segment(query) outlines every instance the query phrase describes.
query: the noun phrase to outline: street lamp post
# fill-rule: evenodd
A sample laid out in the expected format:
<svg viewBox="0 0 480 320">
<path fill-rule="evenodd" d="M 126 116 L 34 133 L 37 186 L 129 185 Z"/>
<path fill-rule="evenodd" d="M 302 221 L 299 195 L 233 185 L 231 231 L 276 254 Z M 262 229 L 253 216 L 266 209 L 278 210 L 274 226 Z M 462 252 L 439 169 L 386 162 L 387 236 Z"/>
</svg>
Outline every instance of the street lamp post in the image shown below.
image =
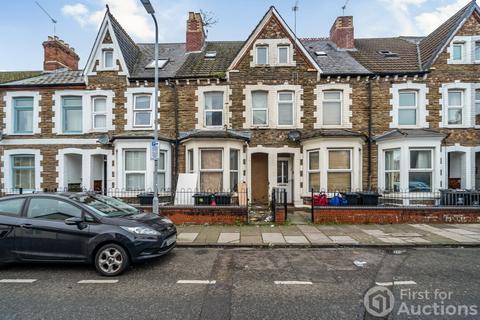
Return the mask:
<svg viewBox="0 0 480 320">
<path fill-rule="evenodd" d="M 150 14 L 154 22 L 155 26 L 155 39 L 154 58 L 155 62 L 154 73 L 154 132 L 153 146 L 158 150 L 152 151 L 155 156 L 154 159 L 154 173 L 153 177 L 154 191 L 154 195 L 152 205 L 152 212 L 158 215 L 159 211 L 158 188 L 158 158 L 159 154 L 158 145 L 158 24 L 155 16 L 155 12 L 153 7 L 149 0 L 140 0 L 148 14 Z"/>
</svg>

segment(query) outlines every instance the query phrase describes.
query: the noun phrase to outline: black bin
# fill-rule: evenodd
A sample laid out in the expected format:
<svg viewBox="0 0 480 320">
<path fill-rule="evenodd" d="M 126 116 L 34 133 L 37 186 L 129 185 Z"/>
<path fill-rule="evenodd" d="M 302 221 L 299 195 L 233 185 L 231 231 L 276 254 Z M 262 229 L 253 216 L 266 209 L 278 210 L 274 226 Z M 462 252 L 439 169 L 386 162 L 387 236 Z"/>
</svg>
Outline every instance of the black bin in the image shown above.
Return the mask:
<svg viewBox="0 0 480 320">
<path fill-rule="evenodd" d="M 216 205 L 220 206 L 225 205 L 231 205 L 231 194 L 226 192 L 218 192 L 216 193 L 215 194 L 215 199 Z"/>
<path fill-rule="evenodd" d="M 202 206 L 209 205 L 211 204 L 211 200 L 213 195 L 212 193 L 204 192 L 200 192 L 193 195 L 195 204 L 196 205 Z"/>
<path fill-rule="evenodd" d="M 379 200 L 378 200 L 381 195 L 379 193 L 375 192 L 360 192 L 358 193 L 361 198 L 361 205 L 366 206 L 378 206 Z"/>
<path fill-rule="evenodd" d="M 358 192 L 345 192 L 340 194 L 346 199 L 348 207 L 349 206 L 356 206 L 361 205 L 362 201 L 361 202 L 361 197 Z"/>
<path fill-rule="evenodd" d="M 153 204 L 153 200 L 154 194 L 152 193 L 140 193 L 142 194 L 138 194 L 137 197 L 139 199 L 140 205 L 151 205 Z"/>
</svg>

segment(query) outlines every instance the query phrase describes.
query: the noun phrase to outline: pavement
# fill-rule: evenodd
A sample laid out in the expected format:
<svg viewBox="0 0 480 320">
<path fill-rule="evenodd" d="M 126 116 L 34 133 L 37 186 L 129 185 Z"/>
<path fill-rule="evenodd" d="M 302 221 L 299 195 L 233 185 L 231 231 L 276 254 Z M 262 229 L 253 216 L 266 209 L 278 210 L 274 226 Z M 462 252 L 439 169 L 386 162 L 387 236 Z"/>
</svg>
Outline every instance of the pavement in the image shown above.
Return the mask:
<svg viewBox="0 0 480 320">
<path fill-rule="evenodd" d="M 371 319 L 363 303 L 364 294 L 375 285 L 381 284 L 392 292 L 394 299 L 394 310 L 388 319 L 478 319 L 478 314 L 452 313 L 464 306 L 477 310 L 480 299 L 480 248 L 410 248 L 399 250 L 380 248 L 177 248 L 165 257 L 131 267 L 121 276 L 110 278 L 100 277 L 91 266 L 72 264 L 13 264 L 0 267 L 0 320 L 29 319 L 83 319 L 123 319 L 240 320 L 367 319 Z M 443 305 L 443 314 L 431 315 L 433 303 Z"/>
<path fill-rule="evenodd" d="M 267 247 L 271 246 L 286 247 L 337 247 L 341 246 L 362 247 L 374 247 L 397 246 L 411 247 L 418 246 L 432 247 L 439 246 L 480 246 L 480 224 L 407 224 L 377 225 L 373 224 L 365 225 L 315 225 L 310 224 L 298 225 L 272 225 L 263 225 L 225 226 L 209 225 L 182 225 L 177 227 L 178 231 L 177 245 L 181 247 L 209 246 L 214 247 Z"/>
</svg>

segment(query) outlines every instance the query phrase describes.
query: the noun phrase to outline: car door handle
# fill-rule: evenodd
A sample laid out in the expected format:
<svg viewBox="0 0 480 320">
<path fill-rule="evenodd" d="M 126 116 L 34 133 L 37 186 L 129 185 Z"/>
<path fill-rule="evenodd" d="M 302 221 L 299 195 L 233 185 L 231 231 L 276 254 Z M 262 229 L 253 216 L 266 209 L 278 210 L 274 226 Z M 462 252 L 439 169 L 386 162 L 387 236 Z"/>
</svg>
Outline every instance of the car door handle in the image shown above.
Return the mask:
<svg viewBox="0 0 480 320">
<path fill-rule="evenodd" d="M 30 229 L 32 226 L 32 224 L 21 224 L 20 227 L 26 229 Z"/>
</svg>

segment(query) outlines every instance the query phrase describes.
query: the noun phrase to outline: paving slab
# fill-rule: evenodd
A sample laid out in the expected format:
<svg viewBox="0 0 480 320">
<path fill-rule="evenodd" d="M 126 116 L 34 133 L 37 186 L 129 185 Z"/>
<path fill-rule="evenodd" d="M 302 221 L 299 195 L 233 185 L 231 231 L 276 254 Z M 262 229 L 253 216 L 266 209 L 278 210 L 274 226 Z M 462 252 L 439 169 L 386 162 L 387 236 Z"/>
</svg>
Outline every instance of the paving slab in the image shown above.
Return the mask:
<svg viewBox="0 0 480 320">
<path fill-rule="evenodd" d="M 310 243 L 305 236 L 284 236 L 286 242 L 290 244 L 310 244 Z"/>
<path fill-rule="evenodd" d="M 306 232 L 304 233 L 307 239 L 313 244 L 325 244 L 332 243 L 332 240 L 326 236 L 322 233 L 318 232 L 310 233 L 311 232 Z"/>
<path fill-rule="evenodd" d="M 459 228 L 445 228 L 442 230 L 445 230 L 451 232 L 457 233 L 463 235 L 476 235 L 480 234 L 478 232 L 474 232 L 472 231 Z"/>
<path fill-rule="evenodd" d="M 195 233 L 183 232 L 177 235 L 177 241 L 180 242 L 194 242 L 197 237 L 199 233 Z"/>
<path fill-rule="evenodd" d="M 467 243 L 472 242 L 479 242 L 479 241 L 473 238 L 468 237 L 452 232 L 444 230 L 446 229 L 438 228 L 424 224 L 416 224 L 411 226 L 418 228 L 422 230 L 430 232 L 440 236 L 446 238 L 459 242 L 463 242 Z"/>
<path fill-rule="evenodd" d="M 222 232 L 219 236 L 217 242 L 218 243 L 220 244 L 225 243 L 240 243 L 240 234 L 239 232 L 231 233 L 226 233 Z"/>
<path fill-rule="evenodd" d="M 334 243 L 343 244 L 358 244 L 358 241 L 348 236 L 329 236 L 329 237 Z"/>
<path fill-rule="evenodd" d="M 378 239 L 386 243 L 400 244 L 404 244 L 406 242 L 402 240 L 403 239 L 392 237 L 378 237 Z"/>
<path fill-rule="evenodd" d="M 402 232 L 398 233 L 391 233 L 390 236 L 395 237 L 421 237 L 422 235 L 418 233 L 412 232 Z"/>
<path fill-rule="evenodd" d="M 262 236 L 263 242 L 269 244 L 269 243 L 276 244 L 285 244 L 285 240 L 282 234 L 280 233 L 262 233 Z"/>
<path fill-rule="evenodd" d="M 362 231 L 372 236 L 378 237 L 379 236 L 384 236 L 387 234 L 383 231 L 378 229 L 362 229 Z"/>
<path fill-rule="evenodd" d="M 299 225 L 296 227 L 304 233 L 321 233 L 321 231 L 314 226 L 308 225 Z"/>
<path fill-rule="evenodd" d="M 413 237 L 411 238 L 407 238 L 403 239 L 405 242 L 410 243 L 424 244 L 431 243 L 430 241 L 420 237 Z"/>
<path fill-rule="evenodd" d="M 241 245 L 242 244 L 257 245 L 262 245 L 263 243 L 261 235 L 248 235 L 244 236 L 242 233 L 240 240 Z"/>
</svg>

